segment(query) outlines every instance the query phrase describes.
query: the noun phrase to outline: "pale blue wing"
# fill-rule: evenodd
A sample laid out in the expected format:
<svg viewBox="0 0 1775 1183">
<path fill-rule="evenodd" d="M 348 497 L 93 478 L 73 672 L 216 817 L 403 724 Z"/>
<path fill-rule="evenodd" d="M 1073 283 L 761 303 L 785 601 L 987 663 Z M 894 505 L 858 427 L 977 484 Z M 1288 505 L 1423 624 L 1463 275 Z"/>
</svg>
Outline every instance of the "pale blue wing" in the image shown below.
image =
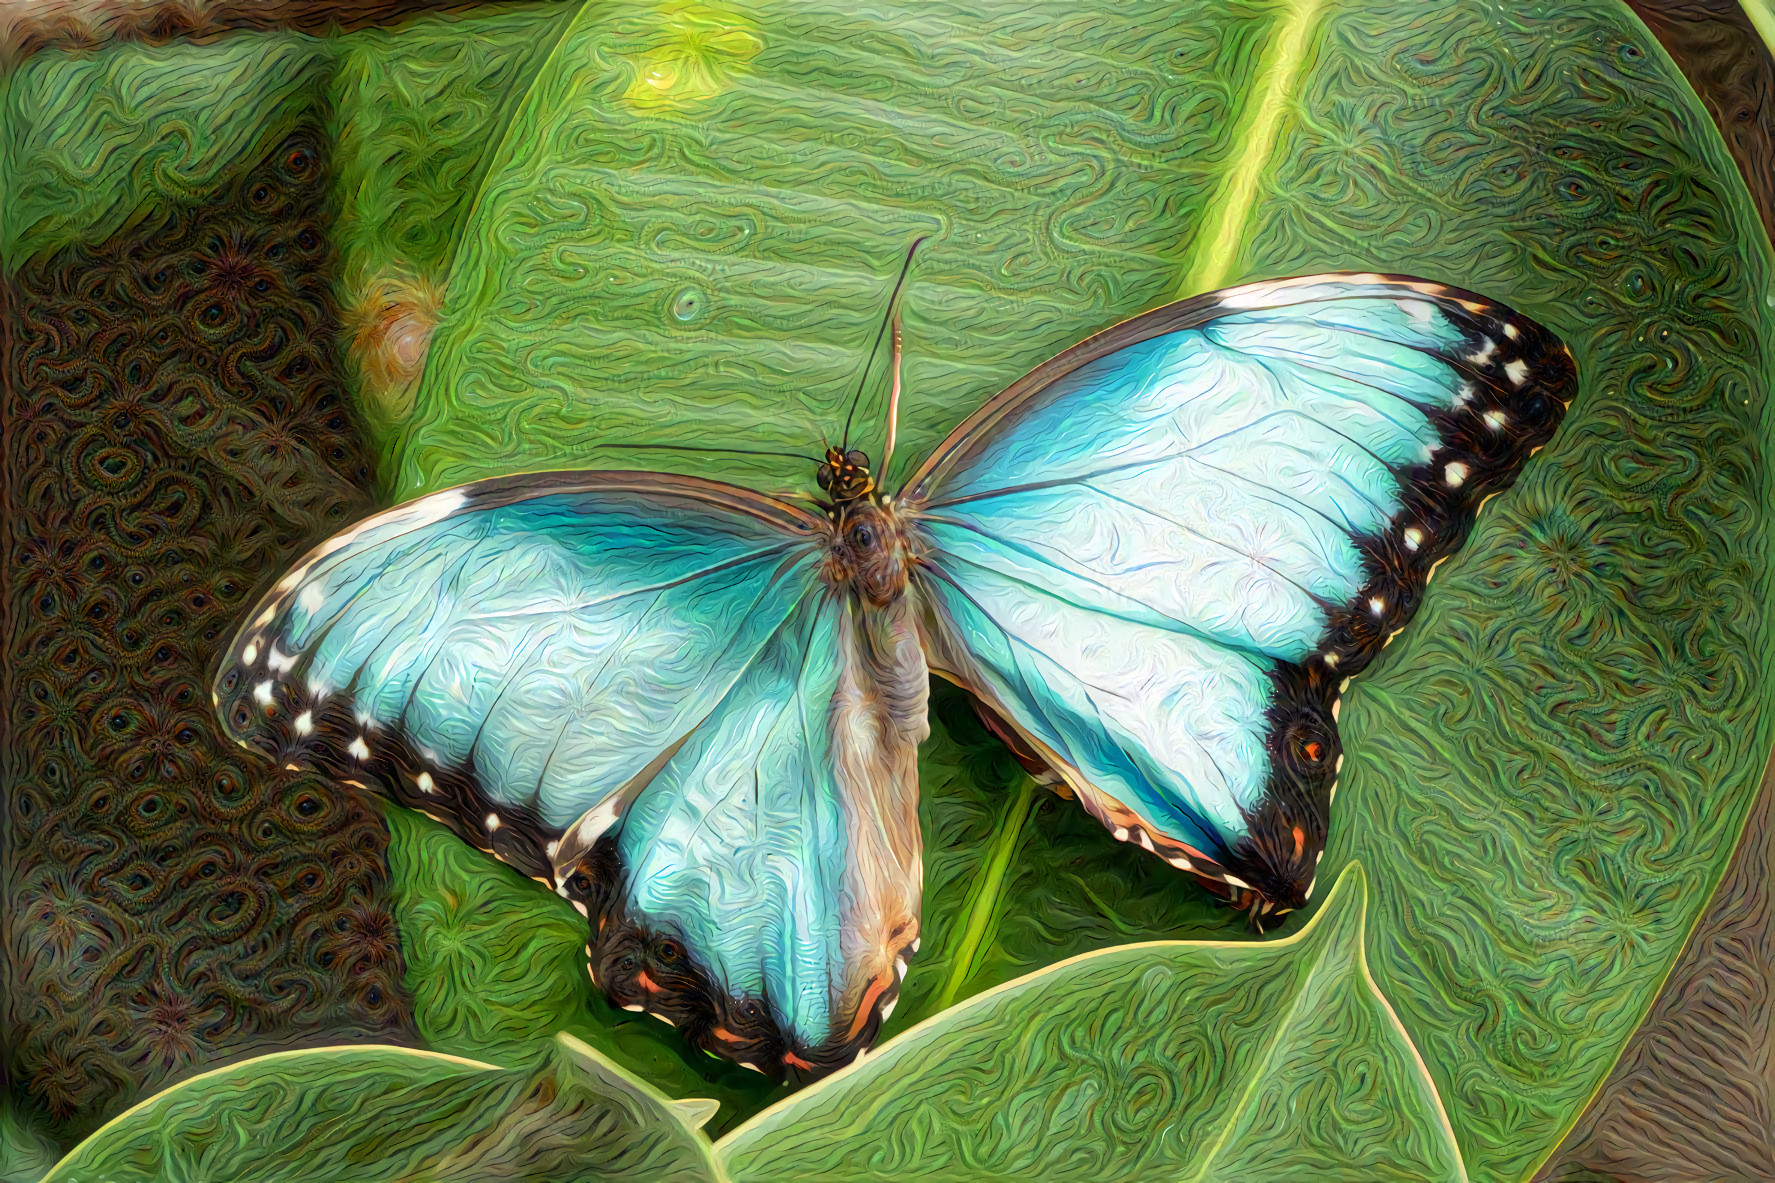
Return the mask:
<svg viewBox="0 0 1775 1183">
<path fill-rule="evenodd" d="M 815 582 L 817 525 L 800 512 L 736 490 L 714 496 L 696 483 L 628 474 L 569 473 L 495 480 L 438 493 L 370 518 L 319 547 L 287 575 L 242 627 L 218 678 L 218 706 L 235 737 L 275 748 L 333 728 L 348 757 L 402 740 L 418 759 L 410 777 L 469 775 L 491 810 L 514 808 L 550 830 L 562 830 L 621 790 L 711 711 Z"/>
<path fill-rule="evenodd" d="M 554 880 L 592 921 L 591 958 L 610 997 L 676 1021 L 695 1043 L 775 1073 L 830 1069 L 866 1045 L 898 991 L 894 963 L 917 937 L 916 745 L 923 734 L 924 667 L 912 624 L 901 621 L 903 669 L 859 659 L 855 631 L 867 623 L 820 579 L 827 523 L 788 505 L 724 485 L 641 473 L 561 473 L 490 480 L 433 495 L 369 518 L 310 552 L 248 616 L 216 681 L 217 705 L 233 735 L 278 759 L 374 779 L 531 875 Z M 859 762 L 851 736 L 858 702 L 875 702 L 890 675 L 920 704 L 891 727 L 866 726 L 881 741 Z"/>
<path fill-rule="evenodd" d="M 1033 739 L 1107 825 L 1216 880 L 1272 876 L 1259 892 L 1298 898 L 1311 883 L 1338 748 L 1332 708 L 1339 689 L 1411 615 L 1432 565 L 1463 541 L 1480 499 L 1504 487 L 1555 427 L 1572 392 L 1572 365 L 1563 347 L 1535 322 L 1471 293 L 1400 277 L 1337 274 L 1248 286 L 1158 309 L 1067 351 L 988 404 L 940 448 L 900 495 L 925 538 L 939 660 Z"/>
<path fill-rule="evenodd" d="M 915 748 L 925 732 L 923 713 L 925 670 L 912 628 L 904 631 L 911 660 L 895 675 L 917 698 L 896 739 L 870 725 L 875 745 L 898 748 L 893 759 L 858 762 L 841 751 L 858 729 L 846 720 L 846 702 L 863 696 L 844 693 L 845 683 L 868 686 L 875 676 L 857 666 L 845 634 L 854 627 L 857 607 L 835 595 L 805 601 L 753 661 L 745 676 L 642 791 L 620 823 L 615 849 L 626 875 L 625 920 L 648 930 L 653 948 L 664 938 L 677 938 L 696 950 L 723 999 L 753 999 L 767 1007 L 782 1037 L 781 1047 L 742 1049 L 743 1038 L 729 1039 L 742 1059 L 767 1068 L 823 1068 L 846 1061 L 873 1036 L 880 1012 L 892 1003 L 916 937 L 921 871 L 917 848 Z M 601 981 L 613 994 L 660 1013 L 674 1013 L 647 983 L 619 972 L 608 960 Z"/>
</svg>

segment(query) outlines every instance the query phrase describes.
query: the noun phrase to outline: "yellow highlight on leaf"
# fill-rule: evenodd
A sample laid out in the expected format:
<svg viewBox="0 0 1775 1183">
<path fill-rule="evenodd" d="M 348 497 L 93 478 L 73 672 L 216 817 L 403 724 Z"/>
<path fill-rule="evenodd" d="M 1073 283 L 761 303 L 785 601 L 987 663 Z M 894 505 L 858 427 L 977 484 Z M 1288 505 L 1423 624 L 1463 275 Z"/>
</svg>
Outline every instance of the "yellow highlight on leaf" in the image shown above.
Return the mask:
<svg viewBox="0 0 1775 1183">
<path fill-rule="evenodd" d="M 655 30 L 640 37 L 628 61 L 635 74 L 622 97 L 630 106 L 643 109 L 678 108 L 713 98 L 727 88 L 731 75 L 762 51 L 763 42 L 738 14 L 704 5 L 675 3 L 656 9 Z"/>
</svg>

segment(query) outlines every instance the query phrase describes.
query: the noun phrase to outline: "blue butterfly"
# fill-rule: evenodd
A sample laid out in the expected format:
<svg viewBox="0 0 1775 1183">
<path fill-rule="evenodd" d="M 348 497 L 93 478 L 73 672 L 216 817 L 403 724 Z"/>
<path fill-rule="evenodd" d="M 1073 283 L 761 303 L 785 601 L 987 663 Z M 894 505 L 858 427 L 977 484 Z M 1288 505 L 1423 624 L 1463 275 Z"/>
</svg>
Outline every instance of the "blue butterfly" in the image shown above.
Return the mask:
<svg viewBox="0 0 1775 1183">
<path fill-rule="evenodd" d="M 615 1003 L 671 1019 L 691 1043 L 774 1075 L 812 1076 L 846 1062 L 873 1039 L 919 946 L 921 856 L 915 768 L 933 670 L 972 692 L 996 726 L 1121 839 L 1145 847 L 1265 925 L 1305 904 L 1312 890 L 1340 753 L 1335 707 L 1340 690 L 1411 617 L 1434 566 L 1463 543 L 1482 500 L 1506 486 L 1556 428 L 1576 382 L 1568 351 L 1542 326 L 1478 295 L 1388 274 L 1329 274 L 1242 286 L 1162 307 L 1112 327 L 1044 363 L 979 409 L 894 493 L 879 489 L 860 450 L 828 448 L 812 507 L 695 477 L 624 471 L 551 472 L 486 480 L 426 496 L 360 522 L 312 551 L 248 614 L 216 681 L 217 709 L 238 740 L 343 777 L 368 775 L 571 900 L 589 919 L 592 976 Z"/>
</svg>

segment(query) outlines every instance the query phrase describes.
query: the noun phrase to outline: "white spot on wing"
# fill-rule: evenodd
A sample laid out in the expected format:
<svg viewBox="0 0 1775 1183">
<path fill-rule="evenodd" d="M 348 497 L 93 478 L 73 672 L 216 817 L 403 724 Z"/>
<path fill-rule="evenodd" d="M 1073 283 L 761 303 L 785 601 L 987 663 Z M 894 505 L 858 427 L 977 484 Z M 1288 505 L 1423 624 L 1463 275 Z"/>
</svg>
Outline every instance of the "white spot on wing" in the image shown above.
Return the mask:
<svg viewBox="0 0 1775 1183">
<path fill-rule="evenodd" d="M 268 667 L 275 673 L 285 673 L 295 664 L 296 657 L 282 654 L 274 643 L 269 650 L 266 659 Z"/>
<path fill-rule="evenodd" d="M 258 651 L 256 642 L 249 642 L 243 651 L 241 657 L 243 664 L 250 665 L 257 661 Z"/>
<path fill-rule="evenodd" d="M 1467 361 L 1475 364 L 1484 365 L 1489 363 L 1498 346 L 1497 341 L 1489 337 L 1482 338 L 1484 343 L 1480 350 L 1468 355 Z"/>
<path fill-rule="evenodd" d="M 500 827 L 501 823 L 496 813 L 490 813 L 485 817 L 485 828 L 490 832 L 496 831 Z"/>
<path fill-rule="evenodd" d="M 1504 367 L 1504 372 L 1514 385 L 1521 386 L 1525 382 L 1528 372 L 1528 365 L 1519 358 L 1506 363 Z"/>
<path fill-rule="evenodd" d="M 422 791 L 429 794 L 434 794 L 438 791 L 432 776 L 429 772 L 421 772 L 415 780 L 416 786 Z"/>
<path fill-rule="evenodd" d="M 259 683 L 254 687 L 253 694 L 254 698 L 263 705 L 270 705 L 274 683 L 270 679 Z"/>
<path fill-rule="evenodd" d="M 318 612 L 325 600 L 325 592 L 318 582 L 310 585 L 303 589 L 298 598 L 298 602 L 302 608 L 311 613 Z"/>
<path fill-rule="evenodd" d="M 1424 539 L 1424 533 L 1420 528 L 1412 527 L 1405 531 L 1403 537 L 1407 549 L 1414 552 L 1420 547 Z"/>
<path fill-rule="evenodd" d="M 1506 323 L 1503 330 L 1506 337 L 1513 340 L 1518 338 L 1520 332 L 1514 323 Z"/>
<path fill-rule="evenodd" d="M 1489 429 L 1495 432 L 1501 430 L 1508 417 L 1502 411 L 1493 410 L 1485 413 L 1483 420 Z"/>
<path fill-rule="evenodd" d="M 1463 484 L 1469 473 L 1467 465 L 1461 462 L 1451 462 L 1445 469 L 1445 481 L 1451 487 L 1458 487 Z"/>
<path fill-rule="evenodd" d="M 308 735 L 314 730 L 312 709 L 301 713 L 293 722 L 294 729 L 298 735 Z"/>
<path fill-rule="evenodd" d="M 370 756 L 370 749 L 361 734 L 353 740 L 347 749 L 348 753 L 361 762 L 368 760 Z"/>
</svg>

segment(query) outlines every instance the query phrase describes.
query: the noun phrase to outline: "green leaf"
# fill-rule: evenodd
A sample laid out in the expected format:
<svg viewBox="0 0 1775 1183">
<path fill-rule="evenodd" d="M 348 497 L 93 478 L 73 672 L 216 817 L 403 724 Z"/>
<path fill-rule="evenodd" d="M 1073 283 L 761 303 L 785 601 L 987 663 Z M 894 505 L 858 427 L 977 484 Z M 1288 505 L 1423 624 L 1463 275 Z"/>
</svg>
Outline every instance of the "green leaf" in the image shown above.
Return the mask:
<svg viewBox="0 0 1775 1183">
<path fill-rule="evenodd" d="M 200 200 L 226 171 L 254 159 L 314 115 L 329 59 L 326 44 L 293 33 L 242 34 L 214 44 L 114 45 L 99 53 L 41 52 L 0 80 L 0 249 L 0 267 L 11 272 L 29 259 L 76 243 L 102 240 L 164 207 Z"/>
<path fill-rule="evenodd" d="M 712 1098 L 721 1105 L 709 1132 L 715 1136 L 787 1092 L 764 1077 L 692 1048 L 663 1023 L 611 1007 L 591 985 L 586 964 L 587 921 L 560 896 L 468 845 L 438 823 L 405 809 L 386 810 L 390 833 L 389 866 L 393 904 L 402 939 L 415 1026 L 432 1049 L 503 1062 L 528 1056 L 557 1032 L 566 1031 L 672 1096 Z"/>
<path fill-rule="evenodd" d="M 403 494 L 520 468 L 604 465 L 702 471 L 767 489 L 808 486 L 804 462 L 599 450 L 602 441 L 808 450 L 840 430 L 890 280 L 912 237 L 934 231 L 909 290 L 901 466 L 909 465 L 986 396 L 1057 348 L 1193 285 L 1348 267 L 1417 273 L 1486 292 L 1551 325 L 1574 349 L 1582 387 L 1563 428 L 1434 582 L 1418 618 L 1341 703 L 1347 751 L 1323 876 L 1359 858 L 1372 878 L 1368 961 L 1445 1102 L 1450 1127 L 1474 1178 L 1523 1178 L 1559 1142 L 1640 1020 L 1727 860 L 1773 734 L 1770 399 L 1775 299 L 1768 246 L 1715 128 L 1655 41 L 1613 0 L 1514 5 L 1506 22 L 1478 0 L 1427 7 L 1403 2 L 1064 6 L 1006 0 L 854 10 L 803 1 L 743 7 L 586 5 L 528 88 L 469 214 L 396 480 Z M 927 937 L 896 1023 L 1082 948 L 1218 921 L 1146 900 L 1161 868 L 1127 848 L 1118 869 L 1063 833 L 1077 811 L 978 766 L 965 752 L 927 756 Z M 880 390 L 858 414 L 866 447 L 879 438 Z"/>
<path fill-rule="evenodd" d="M 337 1047 L 271 1054 L 204 1074 L 157 1094 L 104 1125 L 55 1166 L 44 1183 L 143 1180 L 350 1180 L 360 1182 L 422 1178 L 500 1178 L 542 1180 L 716 1181 L 724 1178 L 695 1119 L 706 1110 L 688 1112 L 565 1034 L 521 1067 L 505 1070 L 471 1060 L 393 1047 Z"/>
<path fill-rule="evenodd" d="M 1376 989 L 1364 963 L 1365 875 L 1351 863 L 1312 922 L 1284 940 L 1238 946 L 1209 942 L 1153 942 L 1091 953 L 1003 985 L 929 1020 L 854 1066 L 765 1112 L 722 1141 L 718 1152 L 735 1180 L 962 1178 L 1247 1180 L 1252 1179 L 1463 1179 L 1461 1163 L 1438 1098 L 1409 1039 Z"/>
<path fill-rule="evenodd" d="M 401 421 L 410 413 L 412 393 L 466 216 L 515 107 L 573 15 L 573 8 L 552 2 L 494 7 L 484 13 L 423 15 L 393 28 L 368 28 L 339 37 L 330 89 L 330 126 L 335 146 L 333 176 L 340 207 L 333 238 L 339 254 L 339 300 L 353 335 L 351 355 L 361 405 L 370 418 L 371 433 L 386 455 Z"/>
<path fill-rule="evenodd" d="M 1173 0 L 1138 0 L 1090 12 L 1057 0 L 992 0 L 960 10 L 780 0 L 758 5 L 584 5 L 518 108 L 467 223 L 396 478 L 400 496 L 503 471 L 602 464 L 680 470 L 708 464 L 676 452 L 598 453 L 601 441 L 695 443 L 806 453 L 841 427 L 894 274 L 913 239 L 931 234 L 905 305 L 906 391 L 901 457 L 916 460 L 961 415 L 1030 366 L 1104 324 L 1168 298 L 1217 173 L 1212 156 L 1236 113 L 1248 72 L 1237 53 L 1266 27 L 1263 7 L 1198 4 L 1184 20 Z M 723 456 L 722 475 L 772 486 L 809 484 L 810 463 Z M 880 392 L 861 412 L 858 432 L 873 450 L 882 436 Z"/>
<path fill-rule="evenodd" d="M 0 1183 L 38 1183 L 59 1158 L 59 1152 L 55 1143 L 43 1129 L 18 1107 L 10 1095 L 0 1092 Z"/>
</svg>

